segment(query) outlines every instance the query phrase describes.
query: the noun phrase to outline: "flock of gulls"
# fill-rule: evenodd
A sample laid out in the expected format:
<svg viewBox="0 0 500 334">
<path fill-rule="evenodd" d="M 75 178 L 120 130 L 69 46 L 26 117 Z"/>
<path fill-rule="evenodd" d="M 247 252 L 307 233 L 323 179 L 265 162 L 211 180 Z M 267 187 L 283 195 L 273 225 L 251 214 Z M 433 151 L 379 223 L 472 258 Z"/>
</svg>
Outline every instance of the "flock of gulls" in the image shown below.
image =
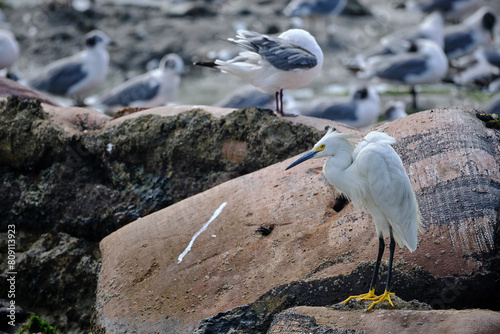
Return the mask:
<svg viewBox="0 0 500 334">
<path fill-rule="evenodd" d="M 268 35 L 246 30 L 237 30 L 235 38 L 228 38 L 229 42 L 239 47 L 240 52 L 230 59 L 210 59 L 194 63 L 194 65 L 209 67 L 238 77 L 254 87 L 236 90 L 216 105 L 223 107 L 238 108 L 249 106 L 271 108 L 283 116 L 304 115 L 335 120 L 357 128 L 366 128 L 374 124 L 383 116 L 388 120 L 405 117 L 407 107 L 402 101 L 394 101 L 382 112 L 378 92 L 371 86 L 375 81 L 407 86 L 412 95 L 412 111 L 418 110 L 417 86 L 445 82 L 460 86 L 470 86 L 495 93 L 500 91 L 500 49 L 494 45 L 496 15 L 493 9 L 485 5 L 483 0 L 408 0 L 400 7 L 423 13 L 420 24 L 383 37 L 376 46 L 362 51 L 342 62 L 362 84 L 354 88 L 349 97 L 343 99 L 322 97 L 306 101 L 296 100 L 283 92 L 307 85 L 321 74 L 324 60 L 323 50 L 312 33 L 300 28 L 293 28 L 276 35 Z M 185 66 L 179 54 L 167 54 L 160 60 L 158 68 L 133 78 L 102 94 L 90 96 L 107 78 L 110 60 L 108 49 L 114 43 L 103 31 L 93 30 L 83 37 L 83 50 L 69 57 L 56 60 L 30 77 L 19 79 L 22 84 L 53 95 L 69 97 L 78 105 L 87 105 L 111 114 L 124 107 L 154 107 L 174 102 Z M 343 11 L 348 0 L 292 0 L 282 11 L 284 16 L 305 18 L 337 15 Z M 10 71 L 22 53 L 14 35 L 9 29 L 0 27 L 0 70 L 14 78 Z M 484 108 L 489 114 L 500 111 L 500 93 Z"/>
</svg>

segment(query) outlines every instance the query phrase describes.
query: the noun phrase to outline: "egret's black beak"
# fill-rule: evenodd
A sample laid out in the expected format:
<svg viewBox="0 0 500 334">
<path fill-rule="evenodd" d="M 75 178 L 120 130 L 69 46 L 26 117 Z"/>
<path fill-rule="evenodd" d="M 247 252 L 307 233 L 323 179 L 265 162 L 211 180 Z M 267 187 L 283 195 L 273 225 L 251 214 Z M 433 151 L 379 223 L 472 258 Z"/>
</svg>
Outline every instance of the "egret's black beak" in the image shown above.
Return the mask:
<svg viewBox="0 0 500 334">
<path fill-rule="evenodd" d="M 305 161 L 314 157 L 320 151 L 315 150 L 311 150 L 298 159 L 286 168 L 285 170 L 287 170 Z"/>
</svg>

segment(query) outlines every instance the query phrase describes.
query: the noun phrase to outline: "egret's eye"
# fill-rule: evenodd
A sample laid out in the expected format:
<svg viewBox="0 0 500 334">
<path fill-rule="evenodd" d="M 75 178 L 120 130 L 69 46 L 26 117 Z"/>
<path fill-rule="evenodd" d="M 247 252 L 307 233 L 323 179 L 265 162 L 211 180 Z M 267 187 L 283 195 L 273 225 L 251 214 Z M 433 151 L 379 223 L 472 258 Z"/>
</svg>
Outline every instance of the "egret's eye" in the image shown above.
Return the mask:
<svg viewBox="0 0 500 334">
<path fill-rule="evenodd" d="M 323 144 L 318 147 L 322 150 L 325 148 L 325 144 Z"/>
</svg>

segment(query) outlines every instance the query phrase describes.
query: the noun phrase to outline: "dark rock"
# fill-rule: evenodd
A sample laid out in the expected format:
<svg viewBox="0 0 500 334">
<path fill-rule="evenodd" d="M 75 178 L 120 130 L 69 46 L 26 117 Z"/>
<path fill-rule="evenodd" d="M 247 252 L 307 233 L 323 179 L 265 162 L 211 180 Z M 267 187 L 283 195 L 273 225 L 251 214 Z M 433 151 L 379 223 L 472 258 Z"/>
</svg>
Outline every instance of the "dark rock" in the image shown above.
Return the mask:
<svg viewBox="0 0 500 334">
<path fill-rule="evenodd" d="M 89 242 L 81 238 L 75 238 L 63 233 L 47 233 L 40 236 L 38 240 L 30 243 L 29 249 L 17 249 L 16 256 L 16 303 L 28 311 L 43 316 L 44 320 L 52 324 L 56 324 L 66 332 L 77 330 L 88 326 L 92 312 L 93 296 L 96 287 L 95 278 L 100 256 L 95 243 Z M 4 272 L 0 280 L 0 298 L 7 299 L 8 288 Z M 18 245 L 24 244 L 25 248 L 30 238 L 22 235 L 30 234 L 18 230 L 17 241 Z M 2 263 L 6 262 L 6 255 L 2 253 L 0 257 Z M 2 250 L 7 248 L 2 241 Z M 32 235 L 31 239 L 38 237 Z M 20 318 L 15 321 L 23 320 Z"/>
</svg>

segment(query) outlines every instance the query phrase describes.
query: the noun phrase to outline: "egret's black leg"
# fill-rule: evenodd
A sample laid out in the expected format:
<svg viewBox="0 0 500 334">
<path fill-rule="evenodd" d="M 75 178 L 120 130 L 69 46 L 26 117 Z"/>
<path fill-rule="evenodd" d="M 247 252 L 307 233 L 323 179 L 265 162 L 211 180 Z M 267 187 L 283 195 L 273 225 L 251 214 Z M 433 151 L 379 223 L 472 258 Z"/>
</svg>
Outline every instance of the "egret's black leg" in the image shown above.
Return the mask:
<svg viewBox="0 0 500 334">
<path fill-rule="evenodd" d="M 368 293 L 360 295 L 351 296 L 345 300 L 344 301 L 344 306 L 349 300 L 354 299 L 358 299 L 359 301 L 364 300 L 377 300 L 381 297 L 375 295 L 375 287 L 382 256 L 384 252 L 385 245 L 382 234 L 380 234 L 379 237 L 379 249 L 377 257 L 377 260 L 373 274 L 372 280 L 370 284 L 370 288 Z"/>
<path fill-rule="evenodd" d="M 375 299 L 375 298 L 369 299 L 371 300 L 375 300 L 370 306 L 368 309 L 369 312 L 375 305 L 380 303 L 386 300 L 390 303 L 391 306 L 394 306 L 390 297 L 391 295 L 395 295 L 394 293 L 390 292 L 390 286 L 392 267 L 393 260 L 395 248 L 395 241 L 393 235 L 392 228 L 389 228 L 390 236 L 390 245 L 389 243 L 390 255 L 389 262 L 387 279 L 386 286 L 384 293 Z"/>
<path fill-rule="evenodd" d="M 390 291 L 390 286 L 392 274 L 392 267 L 394 254 L 395 248 L 395 241 L 393 235 L 392 229 L 390 229 L 390 242 L 389 246 L 390 254 L 389 261 L 387 278 L 385 291 Z"/>
<path fill-rule="evenodd" d="M 378 252 L 377 259 L 370 286 L 370 290 L 375 289 L 376 285 L 376 281 L 378 277 L 378 274 L 382 257 L 384 252 L 385 247 L 385 243 L 382 234 L 380 234 L 379 237 L 379 248 Z"/>
</svg>

